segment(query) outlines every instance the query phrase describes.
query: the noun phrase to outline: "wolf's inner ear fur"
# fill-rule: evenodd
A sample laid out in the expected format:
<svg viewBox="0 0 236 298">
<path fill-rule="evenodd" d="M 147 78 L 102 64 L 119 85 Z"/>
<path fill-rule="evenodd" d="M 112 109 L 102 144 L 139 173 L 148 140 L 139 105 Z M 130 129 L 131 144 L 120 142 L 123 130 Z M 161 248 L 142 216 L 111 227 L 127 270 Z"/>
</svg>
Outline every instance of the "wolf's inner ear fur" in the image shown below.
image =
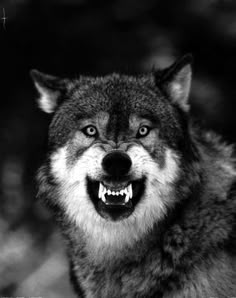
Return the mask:
<svg viewBox="0 0 236 298">
<path fill-rule="evenodd" d="M 173 102 L 178 104 L 186 113 L 189 109 L 188 99 L 190 90 L 192 73 L 191 64 L 192 66 L 192 57 L 189 53 L 178 60 L 173 64 L 169 67 L 159 72 L 156 76 L 156 81 L 157 85 L 161 87 L 167 94 Z"/>
<path fill-rule="evenodd" d="M 41 110 L 42 110 L 47 113 L 53 113 L 57 107 L 59 98 L 62 92 L 66 87 L 65 80 L 60 79 L 56 77 L 42 73 L 37 70 L 31 70 L 30 74 L 39 93 L 38 103 Z"/>
</svg>

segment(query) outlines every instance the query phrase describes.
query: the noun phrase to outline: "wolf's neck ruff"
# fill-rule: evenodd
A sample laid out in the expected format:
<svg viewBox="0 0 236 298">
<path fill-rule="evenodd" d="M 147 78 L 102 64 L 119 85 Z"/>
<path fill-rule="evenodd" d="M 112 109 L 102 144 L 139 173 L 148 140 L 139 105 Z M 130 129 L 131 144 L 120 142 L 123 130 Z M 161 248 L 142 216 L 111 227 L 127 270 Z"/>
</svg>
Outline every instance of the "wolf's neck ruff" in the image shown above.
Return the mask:
<svg viewBox="0 0 236 298">
<path fill-rule="evenodd" d="M 189 57 L 185 57 L 166 69 L 137 77 L 115 74 L 100 78 L 82 77 L 76 80 L 61 79 L 35 71 L 31 72 L 40 95 L 39 105 L 42 110 L 53 115 L 49 130 L 48 157 L 38 173 L 39 196 L 50 206 L 57 218 L 68 241 L 72 275 L 79 297 L 160 297 L 169 298 L 186 297 L 235 296 L 236 290 L 235 253 L 236 249 L 235 234 L 236 203 L 234 185 L 236 174 L 231 147 L 221 144 L 218 137 L 195 128 L 190 121 L 188 98 L 191 80 L 191 63 Z M 212 277 L 217 277 L 217 283 Z"/>
</svg>

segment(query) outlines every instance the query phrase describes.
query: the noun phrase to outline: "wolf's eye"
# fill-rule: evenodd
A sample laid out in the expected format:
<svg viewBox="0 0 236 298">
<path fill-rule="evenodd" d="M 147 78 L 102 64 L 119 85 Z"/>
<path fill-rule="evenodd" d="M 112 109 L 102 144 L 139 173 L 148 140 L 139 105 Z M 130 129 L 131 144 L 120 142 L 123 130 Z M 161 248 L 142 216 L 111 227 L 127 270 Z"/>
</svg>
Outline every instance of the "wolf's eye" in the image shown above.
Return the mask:
<svg viewBox="0 0 236 298">
<path fill-rule="evenodd" d="M 139 138 L 144 137 L 148 135 L 151 129 L 150 127 L 146 126 L 141 126 L 138 131 L 137 134 L 137 138 Z"/>
<path fill-rule="evenodd" d="M 89 125 L 82 129 L 83 132 L 86 136 L 93 137 L 97 135 L 97 130 L 95 126 L 91 125 Z"/>
</svg>

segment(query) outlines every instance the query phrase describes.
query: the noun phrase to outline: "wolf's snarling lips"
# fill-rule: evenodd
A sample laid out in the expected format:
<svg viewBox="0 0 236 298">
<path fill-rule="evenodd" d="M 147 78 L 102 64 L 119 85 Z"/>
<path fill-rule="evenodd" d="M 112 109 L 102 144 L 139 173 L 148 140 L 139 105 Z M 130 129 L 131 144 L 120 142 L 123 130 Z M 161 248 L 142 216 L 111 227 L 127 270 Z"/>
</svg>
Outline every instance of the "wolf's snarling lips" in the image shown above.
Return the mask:
<svg viewBox="0 0 236 298">
<path fill-rule="evenodd" d="M 134 211 L 135 207 L 140 200 L 144 190 L 144 179 L 141 179 L 122 183 L 116 182 L 108 183 L 104 181 L 95 181 L 88 178 L 87 179 L 88 192 L 97 211 L 101 216 L 108 219 L 117 220 L 127 217 Z"/>
</svg>

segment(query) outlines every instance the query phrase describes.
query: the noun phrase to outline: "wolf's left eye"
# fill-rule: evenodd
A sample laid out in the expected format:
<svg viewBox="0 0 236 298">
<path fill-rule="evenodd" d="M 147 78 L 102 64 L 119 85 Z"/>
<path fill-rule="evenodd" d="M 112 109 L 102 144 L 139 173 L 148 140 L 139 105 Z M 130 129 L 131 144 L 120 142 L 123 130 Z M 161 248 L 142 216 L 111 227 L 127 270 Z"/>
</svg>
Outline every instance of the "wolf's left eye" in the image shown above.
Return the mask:
<svg viewBox="0 0 236 298">
<path fill-rule="evenodd" d="M 137 136 L 135 137 L 139 138 L 144 137 L 148 135 L 151 129 L 149 126 L 141 126 L 138 131 L 137 134 Z"/>
<path fill-rule="evenodd" d="M 82 129 L 83 133 L 87 136 L 92 137 L 96 136 L 98 132 L 97 131 L 96 127 L 92 125 L 89 125 Z"/>
</svg>

